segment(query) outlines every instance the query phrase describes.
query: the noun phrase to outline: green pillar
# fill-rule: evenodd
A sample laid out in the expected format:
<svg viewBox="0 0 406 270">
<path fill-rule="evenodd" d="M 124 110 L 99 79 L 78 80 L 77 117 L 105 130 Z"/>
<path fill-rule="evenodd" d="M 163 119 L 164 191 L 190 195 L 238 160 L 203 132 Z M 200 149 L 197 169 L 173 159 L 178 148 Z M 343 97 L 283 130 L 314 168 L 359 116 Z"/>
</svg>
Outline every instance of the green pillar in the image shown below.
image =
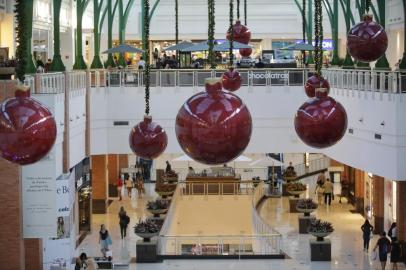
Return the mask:
<svg viewBox="0 0 406 270">
<path fill-rule="evenodd" d="M 82 37 L 82 29 L 83 15 L 89 0 L 77 0 L 76 3 L 77 24 L 76 33 L 76 43 L 75 58 L 75 62 L 73 66 L 73 69 L 77 70 L 86 69 L 87 67 L 83 57 L 83 52 L 82 48 L 83 44 Z"/>
<path fill-rule="evenodd" d="M 313 37 L 313 0 L 308 0 L 308 9 L 307 30 L 307 34 L 308 44 L 312 45 Z M 308 64 L 314 64 L 314 60 L 313 56 L 311 52 L 310 51 L 307 60 L 308 60 Z"/>
<path fill-rule="evenodd" d="M 99 27 L 100 19 L 102 4 L 103 1 L 97 0 L 93 0 L 93 4 L 94 4 L 93 8 L 94 14 L 94 55 L 91 66 L 92 69 L 96 69 L 103 68 L 103 65 L 100 58 L 100 32 Z"/>
<path fill-rule="evenodd" d="M 50 66 L 49 70 L 55 72 L 65 71 L 65 67 L 62 61 L 60 51 L 60 12 L 61 8 L 62 0 L 54 0 L 53 3 L 53 14 L 54 36 L 54 54 L 52 62 Z"/>
<path fill-rule="evenodd" d="M 338 0 L 333 0 L 333 5 L 332 20 L 333 18 L 332 27 L 332 35 L 334 47 L 333 53 L 333 57 L 331 63 L 331 65 L 336 65 L 338 66 L 340 64 L 339 53 L 338 30 L 339 31 L 338 17 L 339 15 L 338 4 Z"/>
<path fill-rule="evenodd" d="M 352 13 L 350 3 L 351 5 L 350 0 L 345 0 L 346 4 L 345 7 L 342 8 L 345 9 L 343 13 L 344 13 L 346 26 L 346 30 L 347 34 L 349 32 L 351 27 L 350 24 L 351 23 L 350 18 Z M 348 51 L 348 47 L 346 50 L 346 55 L 342 68 L 345 69 L 353 69 L 354 67 L 354 63 L 351 56 Z"/>
<path fill-rule="evenodd" d="M 108 0 L 107 4 L 107 8 L 108 26 L 108 42 L 107 40 L 108 45 L 108 49 L 112 48 L 113 46 L 112 36 L 113 18 L 114 16 L 112 4 L 112 0 Z M 105 64 L 106 67 L 116 67 L 112 54 L 108 54 L 108 58 L 106 63 Z"/>
<path fill-rule="evenodd" d="M 120 44 L 124 44 L 125 42 L 125 28 L 124 17 L 123 0 L 118 0 L 119 19 L 119 27 L 118 31 L 119 35 L 119 42 Z M 118 61 L 118 65 L 124 67 L 126 66 L 126 63 L 123 54 L 120 54 L 119 57 Z"/>
<path fill-rule="evenodd" d="M 399 66 L 399 69 L 403 71 L 406 71 L 406 19 L 404 19 L 404 50 L 402 59 Z M 402 0 L 403 4 L 404 17 L 406 18 L 406 0 Z"/>
<path fill-rule="evenodd" d="M 25 71 L 26 74 L 36 73 L 36 66 L 33 60 L 32 49 L 32 36 L 33 8 L 33 4 L 34 0 L 27 0 L 26 3 L 26 12 L 27 20 L 29 24 L 30 27 L 28 27 L 27 32 L 27 63 Z"/>
<path fill-rule="evenodd" d="M 385 2 L 387 1 L 383 0 L 378 0 L 377 2 L 378 6 L 379 16 L 379 20 L 383 28 L 385 28 L 386 20 L 385 11 L 386 13 Z M 383 70 L 390 70 L 390 66 L 385 53 L 377 62 L 375 66 L 376 69 Z"/>
</svg>

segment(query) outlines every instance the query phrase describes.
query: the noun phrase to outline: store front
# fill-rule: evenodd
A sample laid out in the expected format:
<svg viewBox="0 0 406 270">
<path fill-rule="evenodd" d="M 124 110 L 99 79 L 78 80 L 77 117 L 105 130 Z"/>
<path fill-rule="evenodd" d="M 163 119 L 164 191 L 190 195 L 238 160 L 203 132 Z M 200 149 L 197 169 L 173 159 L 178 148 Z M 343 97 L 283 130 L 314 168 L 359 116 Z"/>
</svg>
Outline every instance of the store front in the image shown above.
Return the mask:
<svg viewBox="0 0 406 270">
<path fill-rule="evenodd" d="M 80 234 L 85 234 L 91 231 L 91 224 L 92 202 L 92 196 L 90 164 L 90 158 L 85 158 L 84 160 L 75 166 L 75 172 L 76 186 L 78 206 L 78 228 Z"/>
</svg>

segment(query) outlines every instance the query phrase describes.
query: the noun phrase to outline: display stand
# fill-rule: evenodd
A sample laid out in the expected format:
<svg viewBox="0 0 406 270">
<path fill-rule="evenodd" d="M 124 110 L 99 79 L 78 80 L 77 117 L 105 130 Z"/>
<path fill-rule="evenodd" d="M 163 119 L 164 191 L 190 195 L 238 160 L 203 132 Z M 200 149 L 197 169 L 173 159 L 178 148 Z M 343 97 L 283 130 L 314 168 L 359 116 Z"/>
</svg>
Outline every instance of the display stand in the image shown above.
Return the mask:
<svg viewBox="0 0 406 270">
<path fill-rule="evenodd" d="M 330 239 L 324 239 L 323 241 L 319 241 L 316 239 L 310 239 L 310 241 L 311 261 L 331 261 L 331 243 Z"/>
<path fill-rule="evenodd" d="M 300 200 L 300 198 L 290 197 L 289 198 L 289 205 L 290 213 L 299 213 L 299 212 L 296 207 L 298 200 Z"/>
<path fill-rule="evenodd" d="M 158 241 L 156 237 L 155 237 L 149 240 L 149 242 L 145 242 L 142 240 L 137 240 L 136 245 L 136 262 L 139 263 L 154 263 L 158 262 Z"/>
<path fill-rule="evenodd" d="M 308 234 L 309 229 L 311 221 L 315 219 L 315 217 L 314 215 L 306 216 L 300 216 L 302 215 L 298 216 L 299 228 L 299 234 Z"/>
</svg>

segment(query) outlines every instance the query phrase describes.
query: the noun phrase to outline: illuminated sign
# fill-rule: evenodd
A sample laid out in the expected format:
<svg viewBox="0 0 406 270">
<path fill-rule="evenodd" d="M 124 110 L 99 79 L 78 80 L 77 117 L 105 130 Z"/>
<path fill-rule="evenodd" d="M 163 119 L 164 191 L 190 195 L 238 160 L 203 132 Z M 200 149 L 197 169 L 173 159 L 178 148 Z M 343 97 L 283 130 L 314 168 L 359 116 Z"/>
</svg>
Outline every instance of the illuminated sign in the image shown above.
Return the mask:
<svg viewBox="0 0 406 270">
<path fill-rule="evenodd" d="M 322 46 L 323 50 L 334 50 L 334 44 L 332 39 L 324 39 L 322 43 Z M 303 40 L 296 40 L 295 43 L 298 44 L 303 43 Z M 315 46 L 315 42 L 313 39 L 312 45 Z"/>
</svg>

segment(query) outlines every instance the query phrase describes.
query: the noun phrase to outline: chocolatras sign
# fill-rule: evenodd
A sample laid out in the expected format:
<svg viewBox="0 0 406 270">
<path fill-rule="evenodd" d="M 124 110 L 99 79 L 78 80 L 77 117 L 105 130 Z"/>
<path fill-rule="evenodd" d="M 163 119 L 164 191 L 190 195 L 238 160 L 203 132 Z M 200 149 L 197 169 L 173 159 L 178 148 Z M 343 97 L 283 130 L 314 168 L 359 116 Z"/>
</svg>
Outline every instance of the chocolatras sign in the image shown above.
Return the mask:
<svg viewBox="0 0 406 270">
<path fill-rule="evenodd" d="M 264 72 L 260 73 L 262 72 L 254 73 L 252 72 L 248 74 L 248 78 L 253 81 L 253 85 L 265 85 L 268 83 L 265 81 L 270 80 L 270 85 L 286 85 L 288 81 L 289 77 L 289 74 L 284 72 L 270 72 L 272 73 Z"/>
</svg>

